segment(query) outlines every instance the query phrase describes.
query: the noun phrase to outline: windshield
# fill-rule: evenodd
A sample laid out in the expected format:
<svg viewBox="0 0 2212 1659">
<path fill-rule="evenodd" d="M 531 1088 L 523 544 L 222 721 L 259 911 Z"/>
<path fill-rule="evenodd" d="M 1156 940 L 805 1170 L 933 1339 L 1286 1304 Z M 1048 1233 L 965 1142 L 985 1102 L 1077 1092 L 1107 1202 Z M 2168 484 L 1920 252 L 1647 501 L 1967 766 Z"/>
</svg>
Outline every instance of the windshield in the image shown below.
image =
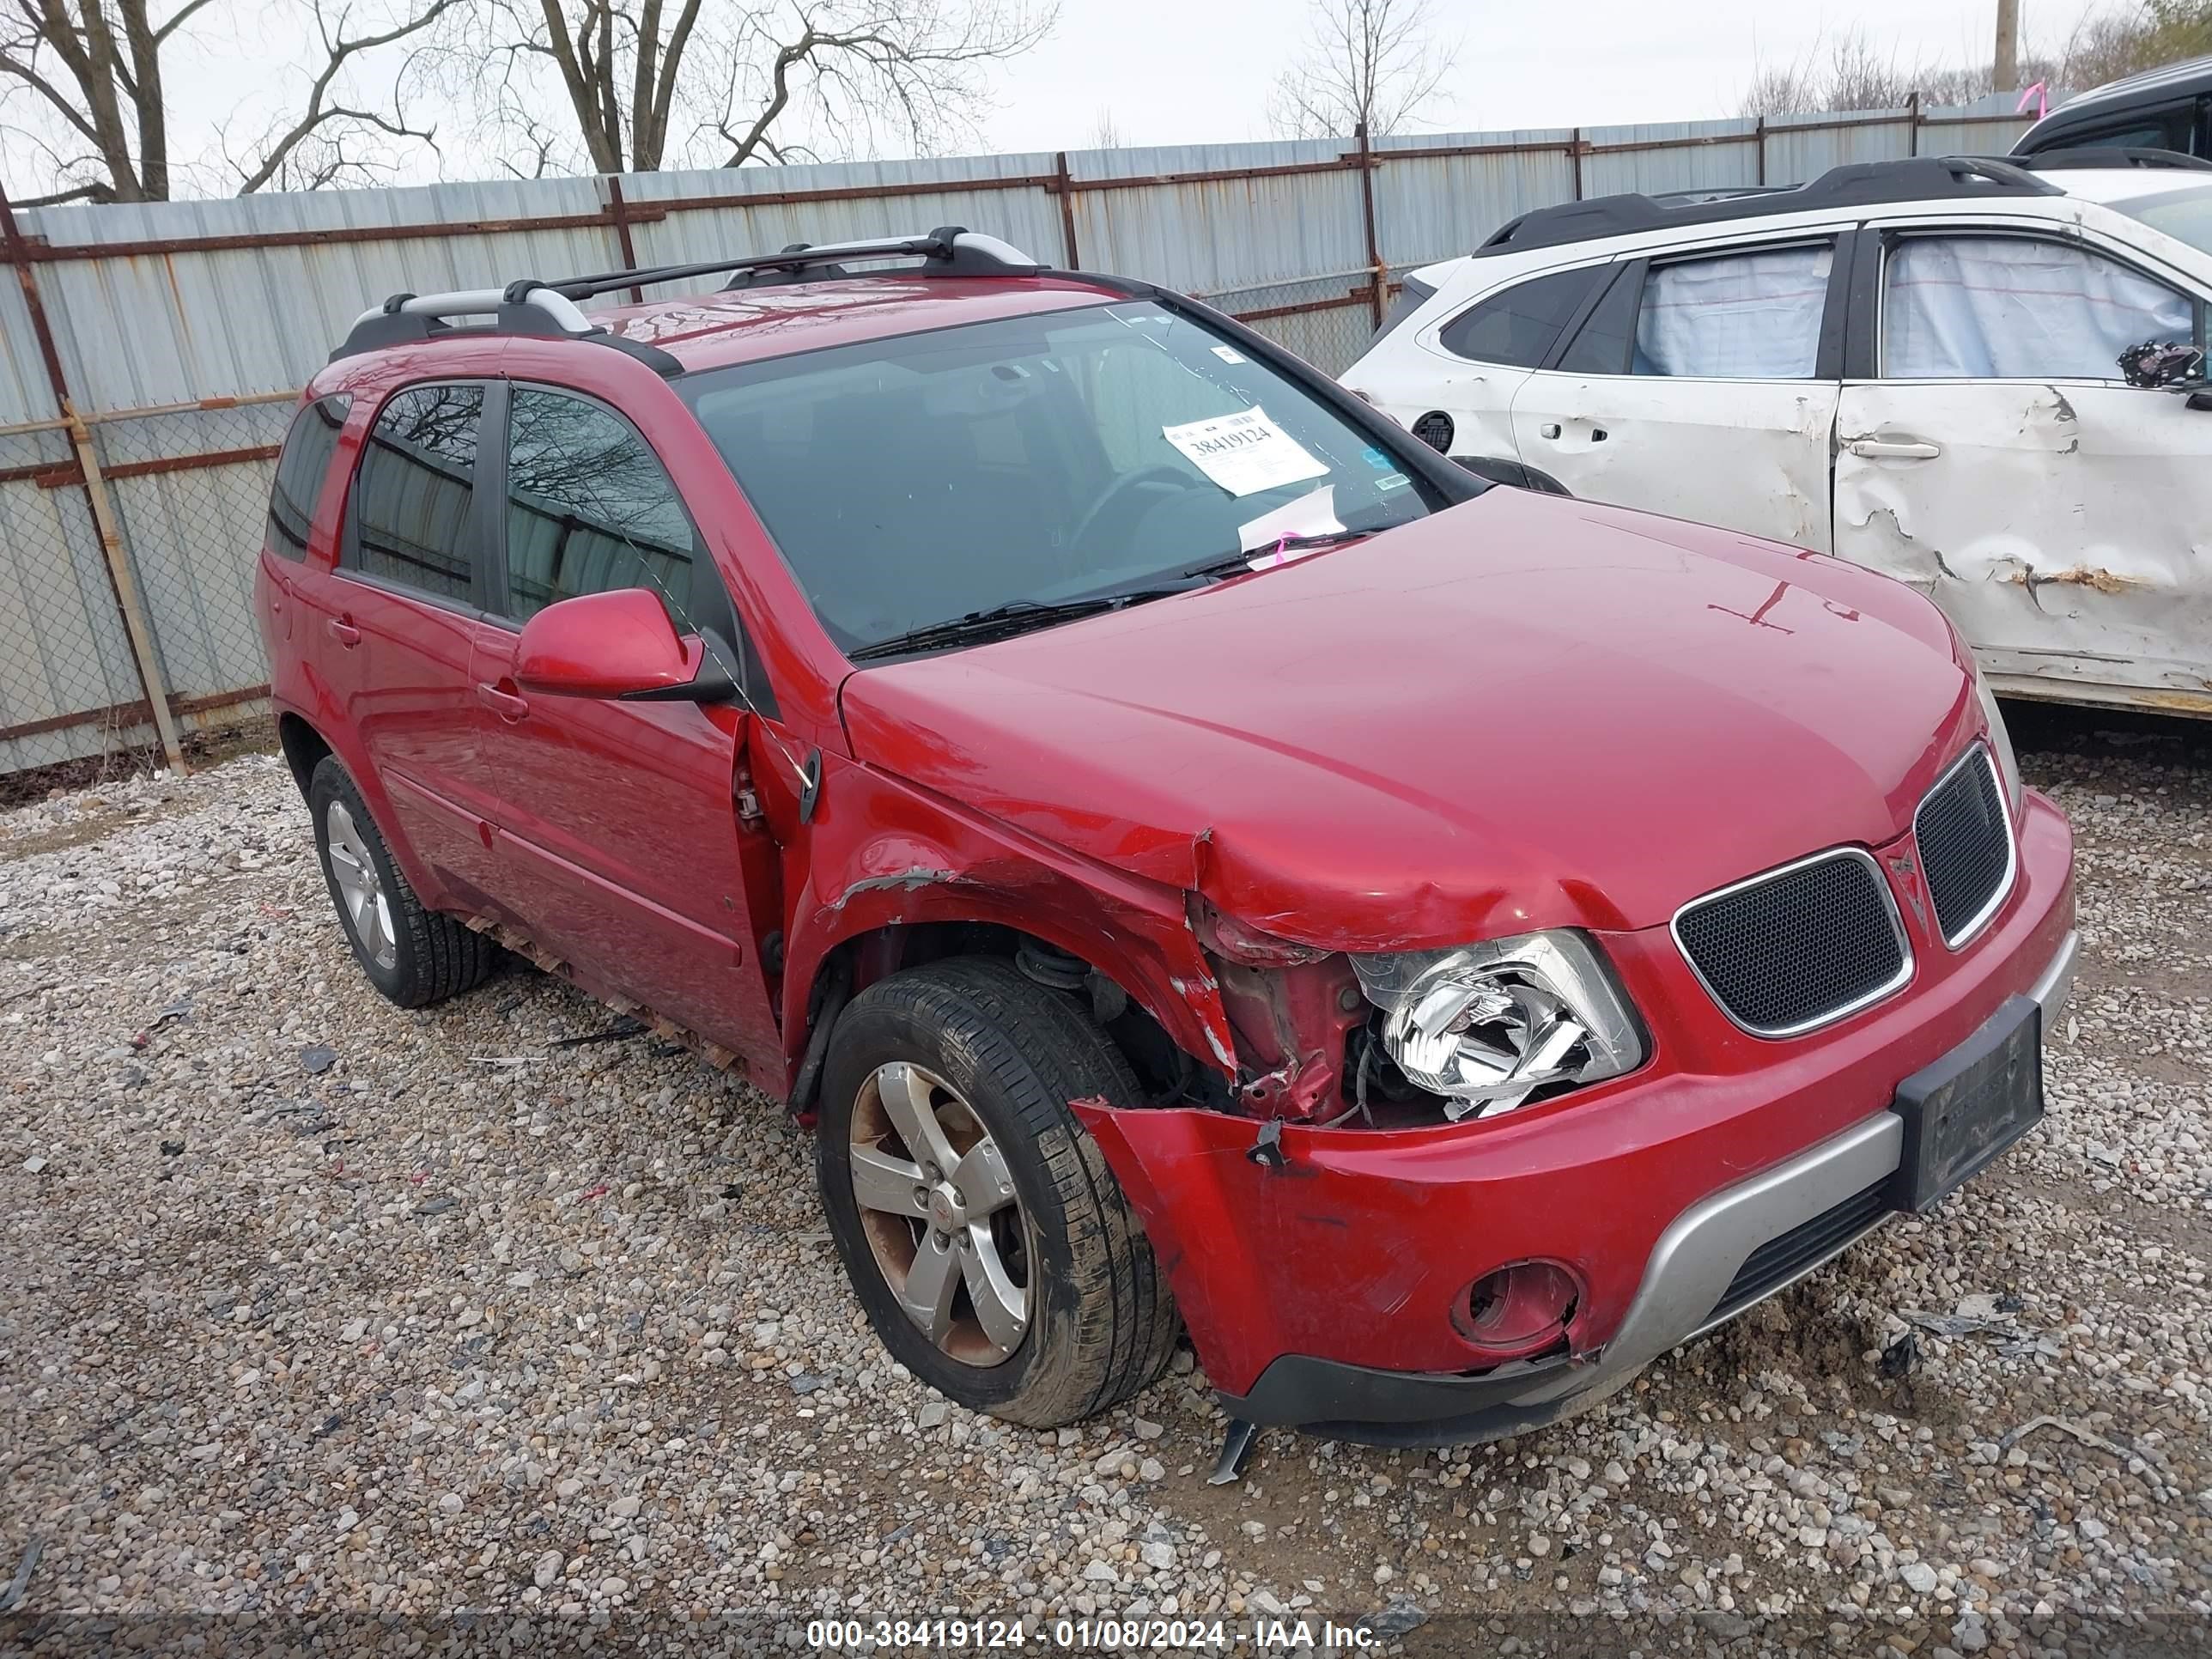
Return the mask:
<svg viewBox="0 0 2212 1659">
<path fill-rule="evenodd" d="M 2115 202 L 2112 205 L 2158 230 L 2208 254 L 2212 254 L 2212 185 L 2187 190 Z"/>
<path fill-rule="evenodd" d="M 1291 538 L 1384 529 L 1442 508 L 1442 493 L 1409 477 L 1370 435 L 1215 332 L 1147 301 L 1004 319 L 702 372 L 678 386 L 753 504 L 829 633 L 848 653 L 970 613 L 1142 590 L 1249 548 L 1263 554 Z"/>
</svg>

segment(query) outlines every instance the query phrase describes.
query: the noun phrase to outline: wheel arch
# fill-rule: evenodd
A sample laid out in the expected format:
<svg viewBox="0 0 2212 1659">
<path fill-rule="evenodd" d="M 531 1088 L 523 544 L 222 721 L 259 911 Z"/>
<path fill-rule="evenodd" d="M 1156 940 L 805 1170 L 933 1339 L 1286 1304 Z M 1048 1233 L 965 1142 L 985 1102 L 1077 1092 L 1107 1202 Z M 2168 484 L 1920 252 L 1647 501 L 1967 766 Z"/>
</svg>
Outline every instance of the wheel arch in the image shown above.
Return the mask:
<svg viewBox="0 0 2212 1659">
<path fill-rule="evenodd" d="M 1001 955 L 1047 974 L 1071 962 L 1080 966 L 1084 988 L 1105 1009 L 1120 995 L 1181 1059 L 1226 1074 L 1234 1071 L 1234 1048 L 1219 993 L 1177 895 L 1111 871 L 1075 870 L 1072 854 L 1055 859 L 1021 856 L 1005 840 L 985 850 L 947 836 L 927 847 L 902 834 L 896 848 L 901 867 L 878 874 L 888 847 L 878 841 L 829 871 L 817 863 L 795 906 L 783 981 L 785 1048 L 793 1082 L 790 1099 L 794 1111 L 811 1111 L 828 1033 L 844 1000 L 894 971 L 959 955 Z M 1128 1055 L 1142 1074 L 1157 1075 L 1164 1057 L 1155 1052 Z M 1111 1033 L 1127 1054 L 1135 1038 L 1123 1022 L 1110 1018 Z"/>
<path fill-rule="evenodd" d="M 417 854 L 383 786 L 357 741 L 332 708 L 313 712 L 280 702 L 276 716 L 279 748 L 304 802 L 316 768 L 325 757 L 335 757 L 351 778 L 375 821 L 388 851 L 424 903 L 437 910 L 450 908 L 447 891 Z"/>
<path fill-rule="evenodd" d="M 334 752 L 331 744 L 304 715 L 287 708 L 278 714 L 276 723 L 280 750 L 303 800 L 307 799 L 313 772 L 322 758 Z"/>
</svg>

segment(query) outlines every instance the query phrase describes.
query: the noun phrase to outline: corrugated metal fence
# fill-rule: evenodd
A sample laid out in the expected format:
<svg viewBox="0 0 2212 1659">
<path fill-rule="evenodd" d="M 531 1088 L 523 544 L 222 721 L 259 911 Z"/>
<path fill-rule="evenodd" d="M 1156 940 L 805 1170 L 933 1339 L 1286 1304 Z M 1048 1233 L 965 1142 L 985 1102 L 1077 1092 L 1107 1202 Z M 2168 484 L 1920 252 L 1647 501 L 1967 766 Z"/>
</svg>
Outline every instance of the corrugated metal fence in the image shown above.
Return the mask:
<svg viewBox="0 0 2212 1659">
<path fill-rule="evenodd" d="M 724 253 L 961 224 L 993 232 L 1053 263 L 1137 276 L 1206 297 L 1334 374 L 1358 356 L 1401 271 L 1470 249 L 1503 221 L 1536 206 L 1602 193 L 1799 181 L 1840 161 L 2007 149 L 2026 123 L 1983 107 L 1638 126 L 1110 150 L 461 185 L 105 207 L 0 210 L 0 258 L 20 280 L 0 284 L 0 775 L 159 744 L 173 756 L 195 731 L 252 718 L 265 707 L 266 670 L 246 605 L 273 462 L 295 393 L 364 306 L 392 291 L 479 288 L 511 279 L 703 259 Z"/>
</svg>

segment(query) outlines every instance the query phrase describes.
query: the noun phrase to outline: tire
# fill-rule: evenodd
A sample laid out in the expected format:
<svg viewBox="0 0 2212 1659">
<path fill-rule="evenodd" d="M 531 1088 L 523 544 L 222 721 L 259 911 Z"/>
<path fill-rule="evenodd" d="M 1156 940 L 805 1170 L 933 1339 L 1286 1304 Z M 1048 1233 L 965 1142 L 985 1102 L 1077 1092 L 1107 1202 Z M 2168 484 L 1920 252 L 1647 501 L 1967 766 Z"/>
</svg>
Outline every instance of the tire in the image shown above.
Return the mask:
<svg viewBox="0 0 2212 1659">
<path fill-rule="evenodd" d="M 372 984 L 389 1000 L 408 1009 L 428 1006 L 470 989 L 484 979 L 501 953 L 496 945 L 451 916 L 427 910 L 392 859 L 380 831 L 350 775 L 335 756 L 325 756 L 315 767 L 307 790 L 318 854 L 333 904 L 356 959 Z"/>
<path fill-rule="evenodd" d="M 1066 1104 L 1090 1097 L 1132 1106 L 1142 1097 L 1127 1061 L 1075 999 L 1035 984 L 1005 960 L 975 957 L 940 962 L 890 976 L 863 991 L 842 1012 L 830 1040 L 817 1133 L 817 1175 L 832 1237 L 869 1320 L 888 1351 L 921 1380 L 965 1407 L 1029 1426 L 1051 1429 L 1085 1419 L 1133 1395 L 1158 1376 L 1171 1359 L 1177 1326 L 1172 1299 L 1141 1229 L 1098 1148 Z M 889 1105 L 917 1068 L 957 1164 L 939 1187 L 914 1188 L 981 1208 L 994 1165 L 971 1181 L 982 1141 L 963 1144 L 962 1128 L 979 1129 L 998 1152 L 1016 1220 L 1002 1209 L 981 1224 L 957 1208 L 944 1232 L 932 1224 L 943 1214 L 864 1210 L 854 1183 L 856 1159 L 868 1177 L 876 1157 L 925 1164 L 904 1134 L 881 1140 L 875 1132 L 896 1123 Z M 926 1253 L 947 1238 L 958 1242 L 938 1258 L 959 1264 L 935 1275 L 953 1322 L 940 1343 L 901 1302 Z M 1024 1312 L 1018 1340 L 1008 1343 L 1002 1305 L 995 1340 L 971 1285 L 997 1282 L 977 1258 L 994 1261 L 1021 1281 Z M 909 1084 L 903 1109 L 911 1121 L 921 1088 Z M 902 1249 L 914 1263 L 898 1271 Z"/>
</svg>

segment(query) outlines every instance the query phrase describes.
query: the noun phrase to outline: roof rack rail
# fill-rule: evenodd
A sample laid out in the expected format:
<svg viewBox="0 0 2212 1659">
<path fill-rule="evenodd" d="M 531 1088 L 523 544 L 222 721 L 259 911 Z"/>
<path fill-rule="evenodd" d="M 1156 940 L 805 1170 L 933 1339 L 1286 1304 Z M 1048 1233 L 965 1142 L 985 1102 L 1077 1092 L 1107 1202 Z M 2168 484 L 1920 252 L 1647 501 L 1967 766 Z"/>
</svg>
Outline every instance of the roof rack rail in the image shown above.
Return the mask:
<svg viewBox="0 0 2212 1659">
<path fill-rule="evenodd" d="M 611 291 L 733 272 L 724 290 L 851 276 L 848 264 L 919 258 L 922 275 L 962 276 L 1027 276 L 1047 267 L 997 237 L 955 226 L 940 228 L 925 236 L 864 240 L 819 246 L 795 243 L 777 252 L 592 274 L 552 282 L 523 277 L 499 288 L 428 295 L 398 294 L 362 313 L 331 360 L 453 332 L 456 318 L 490 318 L 471 331 L 586 340 L 623 350 L 667 375 L 681 371 L 677 359 L 657 348 L 613 334 L 585 314 L 576 302 Z"/>
<path fill-rule="evenodd" d="M 2172 149 L 2148 147 L 2087 145 L 2057 148 L 2028 155 L 1998 158 L 2034 172 L 2113 168 L 2169 169 L 2212 172 L 2212 161 Z"/>
<path fill-rule="evenodd" d="M 2015 159 L 1951 155 L 1841 165 L 1801 185 L 1775 188 L 1747 187 L 1730 192 L 1676 191 L 1670 199 L 1630 192 L 1536 210 L 1504 223 L 1474 251 L 1479 255 L 1512 252 L 1644 231 L 1731 219 L 1970 195 L 2063 195 L 2060 187 L 2031 173 Z"/>
</svg>

